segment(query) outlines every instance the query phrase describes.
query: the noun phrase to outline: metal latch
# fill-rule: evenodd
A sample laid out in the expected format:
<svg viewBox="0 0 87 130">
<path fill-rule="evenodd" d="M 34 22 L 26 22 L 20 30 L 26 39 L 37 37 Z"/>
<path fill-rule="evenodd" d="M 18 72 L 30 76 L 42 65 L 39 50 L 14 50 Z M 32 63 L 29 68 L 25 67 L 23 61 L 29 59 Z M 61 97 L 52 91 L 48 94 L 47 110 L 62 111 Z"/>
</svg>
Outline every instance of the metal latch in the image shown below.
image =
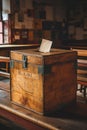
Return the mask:
<svg viewBox="0 0 87 130">
<path fill-rule="evenodd" d="M 14 68 L 14 62 L 17 62 L 22 63 L 22 67 L 25 68 L 27 68 L 27 56 L 23 55 L 22 58 L 22 60 L 21 61 L 17 60 L 11 60 L 10 63 L 10 67 L 13 68 Z"/>
<path fill-rule="evenodd" d="M 22 59 L 23 61 L 22 66 L 24 67 L 22 68 L 27 68 L 27 56 L 23 55 Z"/>
</svg>

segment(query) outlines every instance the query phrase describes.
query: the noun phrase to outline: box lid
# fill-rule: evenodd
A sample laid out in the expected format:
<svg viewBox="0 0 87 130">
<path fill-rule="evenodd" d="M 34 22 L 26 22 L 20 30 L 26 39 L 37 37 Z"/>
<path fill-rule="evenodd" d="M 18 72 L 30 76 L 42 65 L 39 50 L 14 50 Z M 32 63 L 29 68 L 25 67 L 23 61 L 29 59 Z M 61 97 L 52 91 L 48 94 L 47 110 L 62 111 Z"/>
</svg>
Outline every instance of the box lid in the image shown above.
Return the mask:
<svg viewBox="0 0 87 130">
<path fill-rule="evenodd" d="M 51 51 L 46 53 L 39 52 L 39 51 L 38 47 L 37 49 L 31 49 L 23 50 L 19 50 L 11 51 L 11 55 L 11 59 L 15 59 L 14 58 L 17 60 L 21 60 L 21 56 L 18 57 L 18 53 L 20 55 L 24 55 L 28 57 L 30 57 L 32 58 L 29 58 L 29 62 L 32 62 L 38 64 L 43 64 L 44 63 L 49 64 L 57 62 L 61 62 L 75 60 L 77 58 L 76 54 L 77 56 L 77 52 L 75 51 L 60 49 L 51 49 Z M 37 61 L 32 59 L 33 58 L 36 57 L 39 59 L 40 58 L 44 59 L 42 61 L 37 63 Z M 15 58 L 12 54 L 12 53 L 15 53 Z"/>
</svg>

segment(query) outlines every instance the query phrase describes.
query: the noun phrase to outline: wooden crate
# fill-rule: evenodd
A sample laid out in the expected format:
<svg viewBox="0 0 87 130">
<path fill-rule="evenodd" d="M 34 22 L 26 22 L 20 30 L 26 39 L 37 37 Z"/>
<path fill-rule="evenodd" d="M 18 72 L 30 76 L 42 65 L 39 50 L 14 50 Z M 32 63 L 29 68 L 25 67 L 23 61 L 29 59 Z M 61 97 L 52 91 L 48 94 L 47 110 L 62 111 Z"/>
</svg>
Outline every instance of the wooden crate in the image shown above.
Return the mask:
<svg viewBox="0 0 87 130">
<path fill-rule="evenodd" d="M 42 53 L 37 50 L 39 49 L 31 49 L 27 50 L 11 51 L 11 55 L 10 53 L 11 59 L 11 65 L 10 69 L 11 77 L 10 83 L 11 81 L 11 101 L 14 103 L 16 103 L 23 107 L 36 112 L 40 114 L 47 115 L 45 114 L 53 113 L 53 112 L 63 108 L 74 102 L 75 104 L 76 100 L 77 80 L 77 73 L 76 69 L 77 59 L 77 53 L 74 51 L 64 50 L 56 49 L 52 49 L 51 52 L 47 53 Z"/>
</svg>

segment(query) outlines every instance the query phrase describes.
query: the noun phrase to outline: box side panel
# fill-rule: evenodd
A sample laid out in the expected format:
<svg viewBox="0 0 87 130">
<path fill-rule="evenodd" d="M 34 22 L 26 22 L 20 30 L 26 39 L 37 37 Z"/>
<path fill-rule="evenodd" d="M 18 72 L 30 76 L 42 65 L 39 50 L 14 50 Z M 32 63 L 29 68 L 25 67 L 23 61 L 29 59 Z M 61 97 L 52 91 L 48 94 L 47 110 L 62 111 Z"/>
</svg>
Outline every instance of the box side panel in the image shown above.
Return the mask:
<svg viewBox="0 0 87 130">
<path fill-rule="evenodd" d="M 45 105 L 44 111 L 45 109 L 45 113 L 51 113 L 55 111 L 56 110 L 61 109 L 66 106 L 67 106 L 72 103 L 75 103 L 76 102 L 76 98 L 77 84 L 77 75 L 76 68 L 75 64 L 76 66 L 76 61 L 72 61 L 70 62 L 66 62 L 53 64 L 51 67 L 51 72 L 49 74 L 45 75 L 44 88 L 45 88 L 44 93 L 45 93 L 44 95 L 45 103 L 44 107 Z"/>
<path fill-rule="evenodd" d="M 54 55 L 51 55 L 44 57 L 44 64 L 53 64 L 57 63 L 70 62 L 71 60 L 71 62 L 75 60 L 77 57 L 77 52 L 73 51 L 74 52 L 70 51 L 72 52 L 69 52 L 65 53 L 67 52 L 63 53 L 65 52 Z"/>
</svg>

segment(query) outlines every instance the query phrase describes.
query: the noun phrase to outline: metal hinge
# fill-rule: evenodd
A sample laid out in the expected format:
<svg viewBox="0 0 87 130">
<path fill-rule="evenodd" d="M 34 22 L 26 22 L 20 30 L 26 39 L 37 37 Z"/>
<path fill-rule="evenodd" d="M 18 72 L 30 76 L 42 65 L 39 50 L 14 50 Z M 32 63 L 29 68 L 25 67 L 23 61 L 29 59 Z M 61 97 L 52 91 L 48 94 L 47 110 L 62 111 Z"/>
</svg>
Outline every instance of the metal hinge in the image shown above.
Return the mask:
<svg viewBox="0 0 87 130">
<path fill-rule="evenodd" d="M 41 74 L 47 74 L 51 72 L 51 65 L 39 65 L 38 68 L 38 73 Z"/>
</svg>

